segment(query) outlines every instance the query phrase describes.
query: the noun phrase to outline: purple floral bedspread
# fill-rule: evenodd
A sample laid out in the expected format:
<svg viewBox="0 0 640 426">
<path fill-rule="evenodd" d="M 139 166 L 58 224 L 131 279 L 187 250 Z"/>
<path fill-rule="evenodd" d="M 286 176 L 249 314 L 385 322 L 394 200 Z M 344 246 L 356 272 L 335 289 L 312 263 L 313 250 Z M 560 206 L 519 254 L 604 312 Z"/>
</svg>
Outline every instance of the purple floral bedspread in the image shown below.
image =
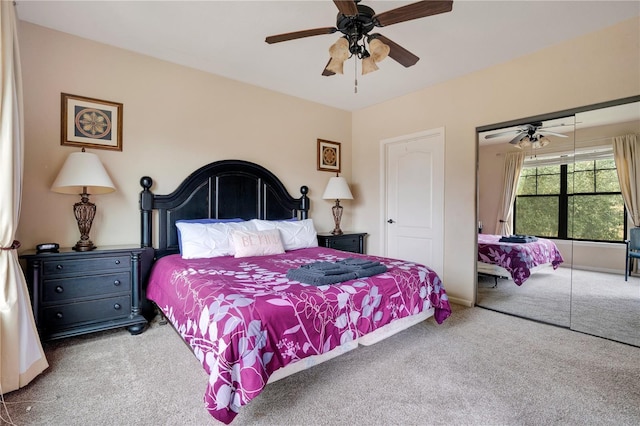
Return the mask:
<svg viewBox="0 0 640 426">
<path fill-rule="evenodd" d="M 317 287 L 288 280 L 285 275 L 288 269 L 316 261 L 332 261 L 361 255 L 317 247 L 290 251 L 282 255 L 244 258 L 222 257 L 207 259 L 184 260 L 178 254 L 165 257 L 155 263 L 147 288 L 147 297 L 156 303 L 183 338 L 188 343 L 210 377 L 204 398 L 206 407 L 212 416 L 228 425 L 237 414 L 239 408 L 255 398 L 264 388 L 269 377 L 275 370 L 306 357 L 327 352 L 344 343 L 354 340 L 395 320 L 435 308 L 434 318 L 441 324 L 451 313 L 446 293 L 438 276 L 434 271 L 420 264 L 371 256 L 364 256 L 387 265 L 388 272 L 371 277 Z"/>
<path fill-rule="evenodd" d="M 499 242 L 501 235 L 478 234 L 478 260 L 482 262 L 497 265 L 504 268 L 510 273 L 512 278 L 517 285 L 520 285 L 530 277 L 532 268 L 536 266 L 550 263 L 555 270 L 563 262 L 563 258 L 557 247 L 553 241 L 547 239 L 541 238 L 534 242 L 526 243 L 513 243 Z"/>
</svg>

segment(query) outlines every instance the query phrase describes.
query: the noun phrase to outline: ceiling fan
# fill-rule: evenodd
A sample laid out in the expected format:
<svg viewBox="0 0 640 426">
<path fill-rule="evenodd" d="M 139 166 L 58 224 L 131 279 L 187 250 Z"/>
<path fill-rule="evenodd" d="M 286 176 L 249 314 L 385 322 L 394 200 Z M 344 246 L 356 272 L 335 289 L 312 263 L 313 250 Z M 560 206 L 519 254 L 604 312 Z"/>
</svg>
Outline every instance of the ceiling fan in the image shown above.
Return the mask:
<svg viewBox="0 0 640 426">
<path fill-rule="evenodd" d="M 542 122 L 533 122 L 533 123 L 521 125 L 517 129 L 485 135 L 485 139 L 490 139 L 513 133 L 517 133 L 515 137 L 508 142 L 520 148 L 524 148 L 530 146 L 534 148 L 540 148 L 549 144 L 550 142 L 546 136 L 551 135 L 564 138 L 568 137 L 567 135 L 560 133 L 545 130 Z"/>
<path fill-rule="evenodd" d="M 307 37 L 341 32 L 343 36 L 329 48 L 331 58 L 322 73 L 323 76 L 330 76 L 338 73 L 343 74 L 343 62 L 353 56 L 362 59 L 362 75 L 379 69 L 375 64 L 389 56 L 405 67 L 410 67 L 420 59 L 415 55 L 386 37 L 377 33 L 369 34 L 376 27 L 381 27 L 451 11 L 453 1 L 442 1 L 438 0 L 420 1 L 377 14 L 373 9 L 367 6 L 360 4 L 360 0 L 332 0 L 338 9 L 336 27 L 324 27 L 280 34 L 266 37 L 265 41 L 270 44 Z"/>
</svg>

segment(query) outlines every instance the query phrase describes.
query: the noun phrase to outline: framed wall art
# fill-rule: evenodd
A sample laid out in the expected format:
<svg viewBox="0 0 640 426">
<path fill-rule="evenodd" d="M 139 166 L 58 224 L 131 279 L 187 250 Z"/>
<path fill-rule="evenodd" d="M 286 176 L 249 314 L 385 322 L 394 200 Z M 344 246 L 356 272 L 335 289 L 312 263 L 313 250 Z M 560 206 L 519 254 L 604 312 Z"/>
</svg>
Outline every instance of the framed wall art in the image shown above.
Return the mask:
<svg viewBox="0 0 640 426">
<path fill-rule="evenodd" d="M 62 93 L 61 98 L 61 145 L 111 150 L 122 151 L 122 138 L 123 104 L 115 102 L 108 101 Z"/>
<path fill-rule="evenodd" d="M 319 139 L 317 141 L 318 150 L 317 155 L 317 169 L 321 171 L 328 171 L 337 173 L 341 173 L 341 143 L 324 140 Z"/>
</svg>

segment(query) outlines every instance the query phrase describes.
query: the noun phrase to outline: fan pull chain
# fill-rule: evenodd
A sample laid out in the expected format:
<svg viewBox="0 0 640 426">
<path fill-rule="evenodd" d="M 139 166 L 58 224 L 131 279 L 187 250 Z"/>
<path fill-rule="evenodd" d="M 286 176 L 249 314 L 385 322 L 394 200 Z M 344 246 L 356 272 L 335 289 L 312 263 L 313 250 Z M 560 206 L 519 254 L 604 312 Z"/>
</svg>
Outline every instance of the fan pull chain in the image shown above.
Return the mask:
<svg viewBox="0 0 640 426">
<path fill-rule="evenodd" d="M 355 66 L 354 67 L 354 93 L 356 94 L 358 93 L 357 88 L 358 83 L 357 78 L 357 57 L 354 61 Z"/>
</svg>

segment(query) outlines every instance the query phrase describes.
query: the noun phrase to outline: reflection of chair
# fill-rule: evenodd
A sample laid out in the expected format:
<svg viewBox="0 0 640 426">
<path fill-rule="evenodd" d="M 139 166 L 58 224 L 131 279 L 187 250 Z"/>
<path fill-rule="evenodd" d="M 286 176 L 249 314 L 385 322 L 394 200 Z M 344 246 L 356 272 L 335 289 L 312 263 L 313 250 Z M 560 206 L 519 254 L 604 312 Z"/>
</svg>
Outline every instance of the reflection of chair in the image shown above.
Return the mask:
<svg viewBox="0 0 640 426">
<path fill-rule="evenodd" d="M 630 230 L 630 239 L 626 241 L 627 248 L 626 249 L 625 275 L 625 280 L 626 282 L 628 277 L 629 271 L 629 259 L 640 259 L 640 227 L 636 227 L 631 229 Z M 633 262 L 630 263 L 633 265 Z"/>
</svg>

